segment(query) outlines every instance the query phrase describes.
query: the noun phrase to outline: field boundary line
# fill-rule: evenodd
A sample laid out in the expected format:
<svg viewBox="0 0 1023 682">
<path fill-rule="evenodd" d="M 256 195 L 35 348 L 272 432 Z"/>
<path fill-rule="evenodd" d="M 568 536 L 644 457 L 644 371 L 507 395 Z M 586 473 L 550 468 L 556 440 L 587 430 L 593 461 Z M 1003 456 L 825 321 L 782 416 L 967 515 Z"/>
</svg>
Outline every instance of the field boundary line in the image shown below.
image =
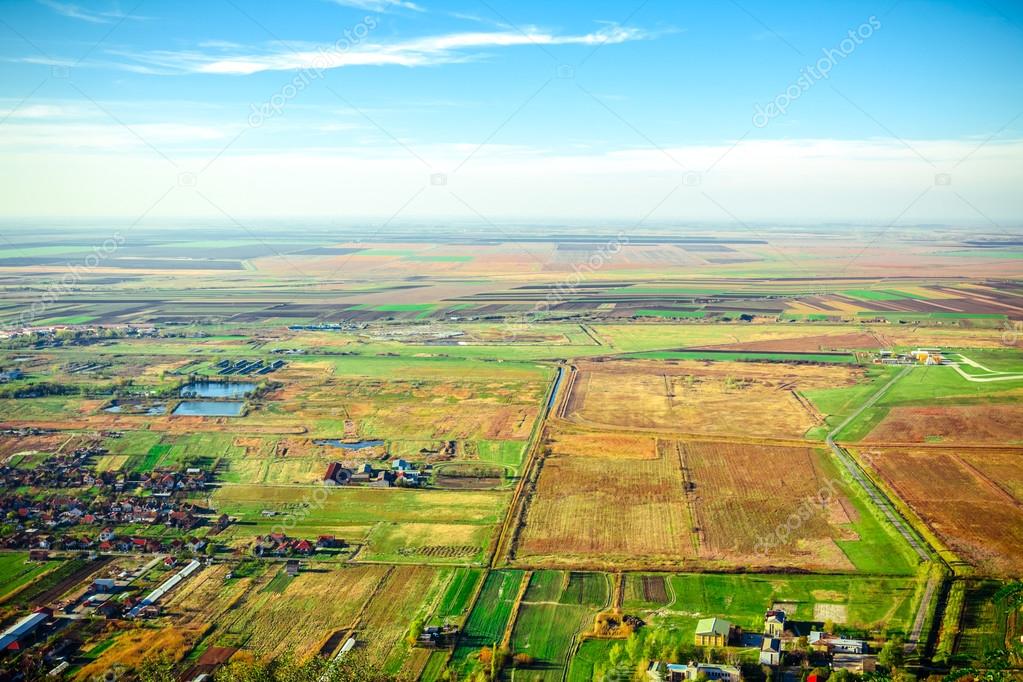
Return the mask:
<svg viewBox="0 0 1023 682">
<path fill-rule="evenodd" d="M 519 527 L 527 508 L 526 501 L 526 489 L 534 477 L 539 480 L 539 467 L 543 464 L 539 461 L 538 453 L 542 451 L 547 422 L 552 411 L 557 409 L 559 401 L 559 390 L 565 381 L 566 367 L 559 365 L 551 386 L 545 395 L 541 411 L 531 433 L 521 476 L 517 484 L 501 527 L 496 537 L 489 563 L 491 568 L 496 568 L 499 562 L 509 563 L 517 536 Z M 569 368 L 567 372 L 570 384 L 574 375 L 574 368 Z M 560 395 L 565 396 L 565 392 L 561 390 Z"/>
<path fill-rule="evenodd" d="M 533 574 L 532 570 L 526 570 L 523 575 L 515 601 L 513 603 L 508 622 L 502 637 L 500 645 L 502 649 L 509 648 L 520 609 Z"/>
</svg>

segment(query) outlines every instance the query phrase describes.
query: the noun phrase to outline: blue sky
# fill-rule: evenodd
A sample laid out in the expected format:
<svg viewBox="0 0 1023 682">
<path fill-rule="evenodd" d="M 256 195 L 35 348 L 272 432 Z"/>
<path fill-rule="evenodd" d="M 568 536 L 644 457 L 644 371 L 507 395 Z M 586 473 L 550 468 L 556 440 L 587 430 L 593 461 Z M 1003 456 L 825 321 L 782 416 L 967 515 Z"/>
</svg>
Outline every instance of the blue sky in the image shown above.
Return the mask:
<svg viewBox="0 0 1023 682">
<path fill-rule="evenodd" d="M 543 2 L 396 0 L 295 0 L 283 3 L 212 0 L 203 3 L 21 0 L 6 2 L 0 20 L 0 150 L 6 215 L 136 215 L 169 190 L 156 212 L 166 215 L 310 215 L 441 216 L 467 211 L 498 219 L 517 215 L 640 218 L 653 206 L 662 218 L 726 219 L 733 213 L 752 220 L 891 220 L 927 187 L 956 188 L 908 207 L 908 217 L 972 220 L 998 227 L 1020 219 L 1020 141 L 1023 137 L 1023 5 L 1005 0 L 830 2 Z M 679 184 L 690 193 L 657 202 Z M 829 67 L 827 78 L 806 67 Z"/>
</svg>

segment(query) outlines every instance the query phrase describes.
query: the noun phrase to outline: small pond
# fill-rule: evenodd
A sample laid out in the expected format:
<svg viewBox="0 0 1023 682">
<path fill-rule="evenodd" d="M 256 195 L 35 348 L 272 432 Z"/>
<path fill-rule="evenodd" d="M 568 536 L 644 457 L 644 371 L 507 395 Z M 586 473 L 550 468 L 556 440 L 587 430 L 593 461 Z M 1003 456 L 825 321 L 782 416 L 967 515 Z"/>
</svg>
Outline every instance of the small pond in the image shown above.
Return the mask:
<svg viewBox="0 0 1023 682">
<path fill-rule="evenodd" d="M 103 412 L 119 414 L 123 413 L 127 414 L 150 415 L 163 415 L 166 411 L 166 405 L 162 404 L 156 404 L 148 406 L 128 403 L 114 405 L 104 408 Z"/>
<path fill-rule="evenodd" d="M 214 398 L 241 398 L 250 395 L 256 388 L 258 384 L 251 382 L 236 382 L 211 381 L 207 382 L 192 382 L 180 388 L 179 395 L 183 397 Z"/>
<path fill-rule="evenodd" d="M 360 450 L 384 445 L 386 441 L 376 440 L 353 442 L 344 442 L 338 439 L 321 439 L 319 440 L 314 440 L 314 444 L 319 445 L 325 445 L 350 450 Z"/>
<path fill-rule="evenodd" d="M 204 416 L 208 417 L 237 416 L 242 414 L 245 403 L 241 401 L 181 401 L 172 413 L 179 416 Z"/>
</svg>

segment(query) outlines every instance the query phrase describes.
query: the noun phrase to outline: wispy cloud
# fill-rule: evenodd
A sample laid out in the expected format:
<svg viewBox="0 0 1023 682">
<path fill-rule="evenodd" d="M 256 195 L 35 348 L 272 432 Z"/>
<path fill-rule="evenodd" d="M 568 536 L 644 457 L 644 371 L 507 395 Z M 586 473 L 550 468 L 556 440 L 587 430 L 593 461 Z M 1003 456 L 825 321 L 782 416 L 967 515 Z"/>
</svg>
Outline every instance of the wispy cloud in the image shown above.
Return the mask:
<svg viewBox="0 0 1023 682">
<path fill-rule="evenodd" d="M 330 0 L 335 4 L 375 12 L 386 12 L 398 9 L 405 9 L 422 12 L 426 10 L 416 3 L 406 0 Z"/>
<path fill-rule="evenodd" d="M 128 57 L 150 69 L 170 73 L 192 73 L 246 75 L 269 71 L 322 70 L 355 66 L 394 66 L 418 67 L 461 62 L 477 58 L 480 50 L 530 45 L 608 45 L 649 38 L 651 34 L 640 29 L 611 25 L 586 34 L 558 34 L 529 26 L 521 30 L 465 32 L 436 35 L 389 43 L 366 42 L 343 49 L 330 45 L 295 44 L 283 45 L 275 43 L 260 52 L 252 50 L 246 54 L 236 50 L 201 51 L 158 51 L 134 54 L 121 52 L 119 56 Z"/>
<path fill-rule="evenodd" d="M 51 9 L 57 13 L 65 17 L 90 23 L 103 24 L 109 23 L 130 17 L 124 13 L 116 10 L 110 11 L 96 11 L 84 8 L 72 3 L 59 2 L 56 0 L 37 0 L 37 2 Z"/>
</svg>

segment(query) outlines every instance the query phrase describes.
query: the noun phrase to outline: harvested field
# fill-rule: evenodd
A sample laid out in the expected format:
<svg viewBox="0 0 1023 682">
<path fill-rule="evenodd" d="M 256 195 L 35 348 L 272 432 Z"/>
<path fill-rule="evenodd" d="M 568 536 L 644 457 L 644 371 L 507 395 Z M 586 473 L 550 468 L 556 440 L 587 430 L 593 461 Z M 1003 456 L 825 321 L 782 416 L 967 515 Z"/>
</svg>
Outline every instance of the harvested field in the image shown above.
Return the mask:
<svg viewBox="0 0 1023 682">
<path fill-rule="evenodd" d="M 679 441 L 632 436 L 626 441 L 633 452 L 641 453 L 649 449 L 641 441 L 656 443 L 655 457 L 620 457 L 617 450 L 576 452 L 571 447 L 588 447 L 589 440 L 568 438 L 556 431 L 531 494 L 512 556 L 517 565 L 590 568 L 624 567 L 657 569 L 686 567 L 703 570 L 748 567 L 755 569 L 787 569 L 910 573 L 916 565 L 896 536 L 871 513 L 864 498 L 840 474 L 827 451 L 813 447 L 771 446 L 712 441 Z"/>
<path fill-rule="evenodd" d="M 695 361 L 667 362 L 626 362 L 580 363 L 565 410 L 566 419 L 582 424 L 612 429 L 666 431 L 698 435 L 745 435 L 759 437 L 800 438 L 822 418 L 798 398 L 797 391 L 855 384 L 863 371 L 852 367 L 829 367 L 735 362 L 714 363 Z"/>
<path fill-rule="evenodd" d="M 244 646 L 267 655 L 279 655 L 289 650 L 300 656 L 317 652 L 337 628 L 355 627 L 361 610 L 388 571 L 386 566 L 349 567 L 342 569 L 304 571 L 294 578 L 288 578 L 283 590 L 264 589 L 278 576 L 279 566 L 272 566 L 254 578 L 244 578 L 228 589 L 206 591 L 200 582 L 195 594 L 183 590 L 176 607 L 190 612 L 194 621 L 210 623 L 216 620 L 219 624 L 214 644 L 220 646 Z"/>
<path fill-rule="evenodd" d="M 618 459 L 613 452 L 601 457 L 590 452 L 576 454 L 565 451 L 566 445 L 562 442 L 559 449 L 545 458 L 536 489 L 531 499 L 516 555 L 521 560 L 547 565 L 611 566 L 659 563 L 676 566 L 684 559 L 695 559 L 695 545 L 687 510 L 679 461 L 673 447 L 666 443 L 657 449 L 657 457 L 650 459 Z"/>
<path fill-rule="evenodd" d="M 1023 443 L 1020 426 L 1023 422 L 1023 405 L 1011 404 L 920 407 L 893 407 L 888 414 L 866 437 L 865 443 L 922 443 L 927 442 L 1012 444 Z"/>
<path fill-rule="evenodd" d="M 982 576 L 1023 577 L 1023 564 L 1020 553 L 1023 542 L 1023 450 L 955 450 L 916 448 L 864 448 L 860 456 L 881 478 L 959 558 L 973 565 Z"/>
<path fill-rule="evenodd" d="M 705 560 L 763 567 L 788 565 L 821 570 L 852 570 L 854 566 L 836 543 L 836 539 L 854 541 L 858 538 L 847 510 L 852 506 L 843 496 L 839 481 L 821 467 L 822 455 L 809 447 L 768 447 L 701 442 L 688 442 L 681 445 L 681 452 L 692 494 L 700 540 L 700 554 Z M 794 514 L 798 523 L 791 523 Z"/>
</svg>

